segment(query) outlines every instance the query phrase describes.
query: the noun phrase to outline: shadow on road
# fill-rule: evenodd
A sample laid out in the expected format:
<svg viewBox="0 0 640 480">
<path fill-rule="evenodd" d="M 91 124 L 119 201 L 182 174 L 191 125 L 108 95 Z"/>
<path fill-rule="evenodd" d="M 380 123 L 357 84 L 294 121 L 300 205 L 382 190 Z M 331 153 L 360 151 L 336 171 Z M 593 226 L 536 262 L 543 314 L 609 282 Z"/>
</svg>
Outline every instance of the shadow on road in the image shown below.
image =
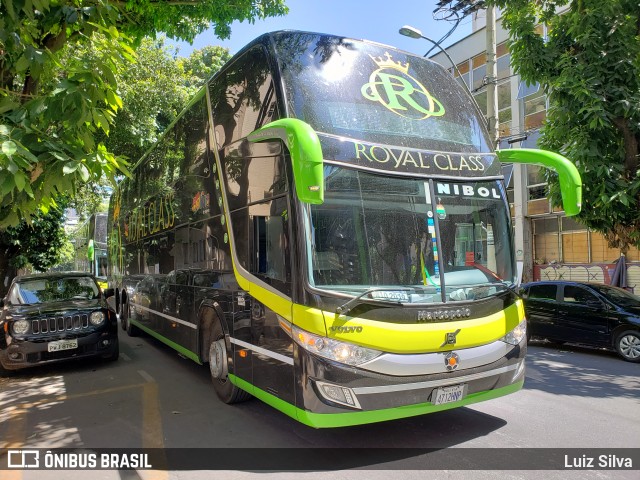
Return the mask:
<svg viewBox="0 0 640 480">
<path fill-rule="evenodd" d="M 313 470 L 354 468 L 389 468 L 397 462 L 404 468 L 422 468 L 441 451 L 491 434 L 507 425 L 504 419 L 464 407 L 423 416 L 359 426 L 316 430 L 299 423 L 258 400 L 232 406 L 221 404 L 215 397 L 207 368 L 179 357 L 176 352 L 153 338 L 145 336 L 133 339 L 121 334 L 121 351 L 128 359 L 109 364 L 98 361 L 73 362 L 21 371 L 0 383 L 0 439 L 15 447 L 27 445 L 42 448 L 140 448 L 145 446 L 144 439 L 150 434 L 158 435 L 167 450 L 168 461 L 173 452 L 188 454 L 186 447 L 229 451 L 228 455 L 247 456 L 281 455 L 284 460 L 298 457 L 309 461 L 308 467 Z M 265 471 L 259 465 L 253 469 L 249 460 L 243 471 Z M 137 373 L 144 368 L 152 380 L 146 380 Z M 136 478 L 124 474 L 121 478 Z"/>
<path fill-rule="evenodd" d="M 546 342 L 529 344 L 527 359 L 527 371 L 524 389 L 538 389 L 549 393 L 556 394 L 601 398 L 623 398 L 638 399 L 640 395 L 640 366 L 622 360 L 613 352 L 574 345 L 559 345 Z"/>
<path fill-rule="evenodd" d="M 304 466 L 301 470 L 388 468 L 398 462 L 406 469 L 413 465 L 420 470 L 443 450 L 487 436 L 504 427 L 507 423 L 504 419 L 464 407 L 422 416 L 365 425 L 328 429 L 315 429 L 305 426 L 257 399 L 231 406 L 220 404 L 215 396 L 207 368 L 197 366 L 190 361 L 179 358 L 173 350 L 154 338 L 144 335 L 133 340 L 128 350 L 133 362 L 149 348 L 162 358 L 157 363 L 170 362 L 185 380 L 184 388 L 203 389 L 211 393 L 199 403 L 202 407 L 198 413 L 199 432 L 189 434 L 189 424 L 196 425 L 187 408 L 175 407 L 182 412 L 180 418 L 174 417 L 177 430 L 184 429 L 184 437 L 179 445 L 167 439 L 166 447 L 182 447 L 197 444 L 198 448 L 213 449 L 206 454 L 220 456 L 219 461 L 246 472 L 270 470 L 266 465 L 273 465 L 275 471 L 292 471 L 292 465 Z M 171 449 L 166 454 L 170 465 L 176 451 Z M 165 396 L 162 400 L 164 406 L 172 403 Z M 288 468 L 277 468 L 279 464 L 287 464 Z M 465 463 L 464 457 L 455 461 Z M 170 428 L 165 418 L 166 431 Z"/>
</svg>

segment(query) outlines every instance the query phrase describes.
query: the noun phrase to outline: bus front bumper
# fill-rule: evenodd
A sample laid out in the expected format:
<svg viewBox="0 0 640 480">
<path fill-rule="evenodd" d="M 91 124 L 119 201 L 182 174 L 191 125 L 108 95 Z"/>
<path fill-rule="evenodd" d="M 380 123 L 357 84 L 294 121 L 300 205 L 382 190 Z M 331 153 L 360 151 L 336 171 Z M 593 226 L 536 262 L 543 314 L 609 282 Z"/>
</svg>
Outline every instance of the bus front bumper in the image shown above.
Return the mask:
<svg viewBox="0 0 640 480">
<path fill-rule="evenodd" d="M 328 361 L 299 349 L 303 372 L 301 385 L 303 402 L 296 410 L 296 418 L 303 423 L 316 428 L 333 427 L 369 423 L 415 416 L 464 406 L 516 392 L 522 388 L 524 381 L 526 340 L 510 350 L 503 358 L 483 366 L 428 375 L 404 377 L 380 374 Z"/>
<path fill-rule="evenodd" d="M 301 348 L 297 348 L 295 366 L 297 370 L 296 405 L 290 404 L 234 375 L 229 376 L 234 384 L 289 416 L 313 428 L 327 428 L 357 425 L 411 417 L 460 407 L 510 394 L 520 390 L 524 384 L 526 339 L 518 345 L 513 347 L 503 358 L 483 366 L 437 374 L 406 377 L 380 374 L 327 360 L 311 354 Z M 444 403 L 435 404 L 434 399 L 439 396 L 439 389 L 447 389 L 456 395 Z"/>
</svg>

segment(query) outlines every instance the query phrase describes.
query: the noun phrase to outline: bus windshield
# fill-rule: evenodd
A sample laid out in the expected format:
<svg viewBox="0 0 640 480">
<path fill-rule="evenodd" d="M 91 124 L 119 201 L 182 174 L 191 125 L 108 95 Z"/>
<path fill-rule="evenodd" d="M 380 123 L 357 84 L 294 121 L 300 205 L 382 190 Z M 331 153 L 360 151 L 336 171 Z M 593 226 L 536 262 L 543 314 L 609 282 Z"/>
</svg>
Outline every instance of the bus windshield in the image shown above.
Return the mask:
<svg viewBox="0 0 640 480">
<path fill-rule="evenodd" d="M 496 180 L 455 182 L 386 176 L 335 166 L 325 166 L 325 200 L 323 204 L 310 206 L 310 223 L 308 243 L 309 282 L 315 288 L 340 292 L 354 296 L 374 287 L 402 288 L 411 287 L 412 295 L 401 295 L 408 302 L 425 303 L 473 300 L 502 292 L 516 282 L 508 208 L 502 183 Z"/>
<path fill-rule="evenodd" d="M 472 99 L 439 64 L 381 45 L 337 37 L 329 37 L 305 33 L 288 33 L 275 38 L 275 47 L 281 58 L 287 58 L 281 65 L 287 108 L 292 115 L 308 123 L 320 134 L 329 134 L 369 142 L 410 148 L 465 153 L 491 152 L 481 116 Z"/>
</svg>

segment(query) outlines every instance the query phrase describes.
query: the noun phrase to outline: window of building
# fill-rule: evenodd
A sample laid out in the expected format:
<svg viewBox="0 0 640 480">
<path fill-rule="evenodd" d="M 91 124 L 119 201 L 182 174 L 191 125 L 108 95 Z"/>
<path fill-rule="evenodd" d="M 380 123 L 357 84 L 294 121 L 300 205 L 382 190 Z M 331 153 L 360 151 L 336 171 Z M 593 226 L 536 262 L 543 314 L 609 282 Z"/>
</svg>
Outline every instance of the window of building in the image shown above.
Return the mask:
<svg viewBox="0 0 640 480">
<path fill-rule="evenodd" d="M 509 79 L 499 84 L 497 89 L 498 101 L 498 118 L 499 126 L 498 128 L 500 137 L 505 137 L 511 135 L 511 123 L 512 119 L 511 98 L 511 85 Z"/>
<path fill-rule="evenodd" d="M 610 248 L 605 238 L 601 233 L 589 230 L 586 226 L 569 217 L 558 217 L 554 216 L 540 217 L 532 220 L 533 230 L 533 246 L 534 260 L 535 264 L 566 263 L 588 264 L 595 263 L 611 263 L 620 257 L 620 249 Z M 640 261 L 640 251 L 633 246 L 626 254 L 628 261 Z"/>
<path fill-rule="evenodd" d="M 540 91 L 540 84 L 538 83 L 529 84 L 523 80 L 520 82 L 517 97 L 518 100 L 524 99 L 526 97 L 532 96 L 536 94 Z"/>
<path fill-rule="evenodd" d="M 562 257 L 563 263 L 590 263 L 589 248 L 589 240 L 587 227 L 579 223 L 571 217 L 563 217 L 559 220 L 561 221 Z"/>
<path fill-rule="evenodd" d="M 510 62 L 510 56 L 511 55 L 507 54 L 497 58 L 497 77 L 499 81 L 511 77 Z"/>
<path fill-rule="evenodd" d="M 478 67 L 473 69 L 472 74 L 472 90 L 476 90 L 482 88 L 486 83 L 485 76 L 486 78 L 486 65 L 483 64 Z"/>
<path fill-rule="evenodd" d="M 543 168 L 535 165 L 527 165 L 527 178 L 528 200 L 533 200 L 546 199 L 547 191 L 547 184 L 544 175 Z M 533 214 L 530 211 L 529 214 Z"/>
<path fill-rule="evenodd" d="M 533 227 L 534 261 L 537 264 L 546 264 L 554 262 L 560 262 L 561 260 L 559 237 L 559 233 L 558 216 L 535 219 L 532 222 Z"/>
<path fill-rule="evenodd" d="M 524 108 L 524 121 L 526 130 L 533 129 L 541 127 L 546 116 L 547 104 L 547 98 L 542 89 L 539 89 L 538 91 L 523 98 Z"/>
</svg>

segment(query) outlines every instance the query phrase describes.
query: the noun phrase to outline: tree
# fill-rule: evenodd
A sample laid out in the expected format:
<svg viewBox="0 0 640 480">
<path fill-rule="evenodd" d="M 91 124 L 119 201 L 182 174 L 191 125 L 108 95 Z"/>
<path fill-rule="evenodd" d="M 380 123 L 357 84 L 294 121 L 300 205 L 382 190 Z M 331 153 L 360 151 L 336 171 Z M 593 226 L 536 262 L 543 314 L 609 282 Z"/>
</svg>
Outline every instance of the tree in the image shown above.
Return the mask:
<svg viewBox="0 0 640 480">
<path fill-rule="evenodd" d="M 514 69 L 529 83 L 539 82 L 549 97 L 550 107 L 542 130 L 541 147 L 562 153 L 575 163 L 583 178 L 583 207 L 578 220 L 606 237 L 610 247 L 626 251 L 632 244 L 640 248 L 640 12 L 637 0 L 541 0 L 534 2 L 527 0 L 494 0 L 495 4 L 503 9 L 503 25 L 509 30 L 511 59 Z M 560 205 L 558 178 L 549 174 L 550 195 L 554 204 Z M 551 31 L 547 40 L 538 35 L 533 28 L 540 23 L 546 23 Z M 556 12 L 559 8 L 568 5 L 568 10 L 559 16 Z"/>
<path fill-rule="evenodd" d="M 23 220 L 15 227 L 10 227 L 0 232 L 0 298 L 4 297 L 10 282 L 15 275 L 18 269 L 30 266 L 39 271 L 45 271 L 57 263 L 61 252 L 65 251 L 67 239 L 63 226 L 64 220 L 64 209 L 66 205 L 66 200 L 59 200 L 57 207 L 49 209 L 47 213 L 40 212 L 32 217 L 30 222 Z"/>
<path fill-rule="evenodd" d="M 241 0 L 230 2 L 219 0 L 0 0 L 0 228 L 15 224 L 41 209 L 45 211 L 56 204 L 56 197 L 73 189 L 75 185 L 105 176 L 113 181 L 117 174 L 126 172 L 126 161 L 108 150 L 105 144 L 97 139 L 98 131 L 108 135 L 118 110 L 122 107 L 116 76 L 119 64 L 136 61 L 132 45 L 144 37 L 163 32 L 173 38 L 190 41 L 213 22 L 215 33 L 222 38 L 230 36 L 230 22 L 237 20 L 253 20 L 286 13 L 285 0 Z M 61 63 L 63 49 L 88 44 L 100 44 L 99 55 L 89 61 L 84 57 L 75 56 L 66 64 Z"/>
<path fill-rule="evenodd" d="M 175 119 L 198 89 L 230 58 L 228 49 L 217 46 L 208 46 L 194 52 L 187 58 L 176 57 L 175 48 L 165 45 L 163 37 L 159 39 L 143 38 L 136 49 L 136 62 L 122 65 L 115 74 L 123 106 L 118 110 L 108 136 L 103 133 L 98 136 L 108 150 L 119 156 L 126 157 L 131 164 L 135 164 Z M 106 201 L 112 190 L 108 181 L 103 177 L 97 182 L 89 182 L 76 187 L 70 204 L 82 218 L 86 218 L 99 211 L 106 211 Z M 89 60 L 101 56 L 95 45 L 88 45 L 66 53 L 70 57 L 82 57 Z"/>
<path fill-rule="evenodd" d="M 232 57 L 228 49 L 220 46 L 207 46 L 198 50 L 194 50 L 190 56 L 186 59 L 182 58 L 177 61 L 187 77 L 186 82 L 186 86 L 193 87 L 197 90 L 201 86 Z"/>
</svg>

